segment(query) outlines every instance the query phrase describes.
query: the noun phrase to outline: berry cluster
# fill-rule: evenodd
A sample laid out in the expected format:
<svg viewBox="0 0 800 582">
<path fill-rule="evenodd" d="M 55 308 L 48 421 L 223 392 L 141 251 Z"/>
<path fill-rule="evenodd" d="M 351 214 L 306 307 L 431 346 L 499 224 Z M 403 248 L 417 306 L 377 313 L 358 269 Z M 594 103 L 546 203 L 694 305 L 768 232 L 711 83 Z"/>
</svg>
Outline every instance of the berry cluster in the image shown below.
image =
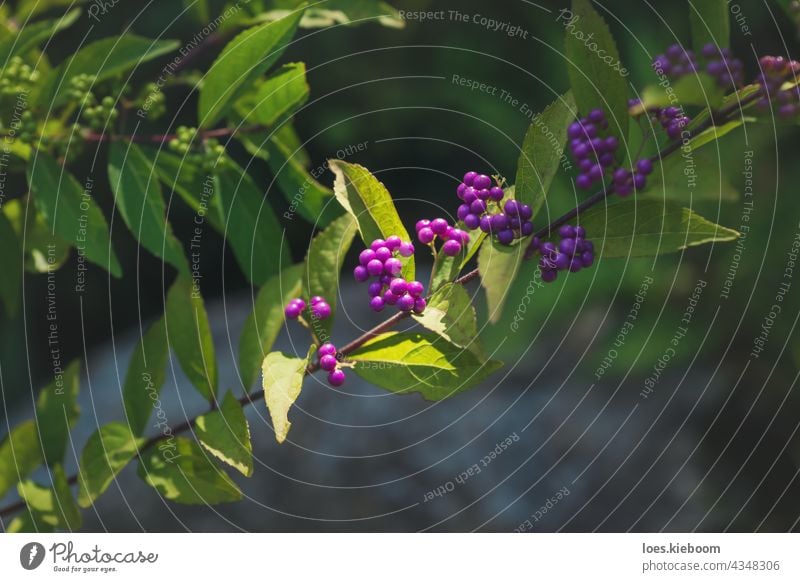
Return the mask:
<svg viewBox="0 0 800 582">
<path fill-rule="evenodd" d="M 636 117 L 646 112 L 652 118 L 660 124 L 667 134 L 669 138 L 674 140 L 679 138 L 682 134 L 683 130 L 691 123 L 691 118 L 685 114 L 682 108 L 672 106 L 664 108 L 656 107 L 651 107 L 645 111 L 643 104 L 641 99 L 629 99 L 628 105 L 632 115 Z"/>
<path fill-rule="evenodd" d="M 213 138 L 203 139 L 203 147 L 200 153 L 196 153 L 192 147 L 197 143 L 198 133 L 197 128 L 193 127 L 179 126 L 176 130 L 176 137 L 172 139 L 168 142 L 169 149 L 181 155 L 189 157 L 192 161 L 201 165 L 204 171 L 208 173 L 212 173 L 216 170 L 220 169 L 226 165 L 225 147 L 219 143 L 219 141 Z"/>
<path fill-rule="evenodd" d="M 3 68 L 0 78 L 0 94 L 5 95 L 18 95 L 28 93 L 39 78 L 39 72 L 33 69 L 18 56 L 13 56 Z"/>
<path fill-rule="evenodd" d="M 80 74 L 70 78 L 67 89 L 67 95 L 73 100 L 83 107 L 96 104 L 96 99 L 92 91 L 93 86 L 95 85 L 96 79 L 94 76 L 86 74 Z"/>
<path fill-rule="evenodd" d="M 714 78 L 719 86 L 726 89 L 738 87 L 743 83 L 743 64 L 740 60 L 733 57 L 728 48 L 719 49 L 713 42 L 702 47 L 700 60 L 692 50 L 685 49 L 678 44 L 674 44 L 668 47 L 664 54 L 658 55 L 653 62 L 653 67 L 658 73 L 662 73 L 673 80 L 677 80 L 684 76 L 704 71 Z"/>
<path fill-rule="evenodd" d="M 705 61 L 705 71 L 714 78 L 719 86 L 725 89 L 732 89 L 743 85 L 744 81 L 744 64 L 738 59 L 733 57 L 730 49 L 726 48 L 721 49 L 713 43 L 708 43 L 702 48 L 701 53 Z"/>
<path fill-rule="evenodd" d="M 608 129 L 608 122 L 603 109 L 594 109 L 585 117 L 571 124 L 568 129 L 568 136 L 570 140 L 570 149 L 580 170 L 580 174 L 576 179 L 576 185 L 583 190 L 589 190 L 595 182 L 602 182 L 606 172 L 615 166 L 615 156 L 620 144 L 618 139 L 614 135 L 603 136 L 603 132 Z"/>
<path fill-rule="evenodd" d="M 147 113 L 148 119 L 153 120 L 157 119 L 166 114 L 166 99 L 164 94 L 156 83 L 148 83 L 143 88 L 139 96 L 137 103 L 142 110 Z"/>
<path fill-rule="evenodd" d="M 321 345 L 318 351 L 320 369 L 328 372 L 328 380 L 329 384 L 335 387 L 339 387 L 344 383 L 346 376 L 344 372 L 340 367 L 337 357 L 337 349 L 333 344 L 328 342 Z"/>
<path fill-rule="evenodd" d="M 541 255 L 539 264 L 542 280 L 548 283 L 557 280 L 558 272 L 568 270 L 574 273 L 591 266 L 594 261 L 594 248 L 593 243 L 585 238 L 586 232 L 582 226 L 563 225 L 559 230 L 560 241 L 557 247 L 553 242 L 541 242 L 534 238 L 533 246 L 538 249 Z"/>
<path fill-rule="evenodd" d="M 108 125 L 114 122 L 118 116 L 118 112 L 115 107 L 115 102 L 114 98 L 110 96 L 106 96 L 96 105 L 86 104 L 81 113 L 81 116 L 85 123 L 94 131 L 101 131 Z M 88 95 L 93 95 L 89 92 Z"/>
<path fill-rule="evenodd" d="M 315 296 L 310 299 L 310 308 L 311 316 L 316 320 L 324 320 L 330 317 L 332 311 L 328 302 L 322 296 Z M 286 317 L 293 320 L 298 319 L 307 306 L 306 302 L 300 298 L 295 298 L 290 301 L 285 308 L 284 312 Z"/>
<path fill-rule="evenodd" d="M 396 305 L 400 311 L 422 313 L 427 305 L 424 296 L 425 290 L 423 284 L 418 281 L 407 281 L 399 276 L 402 270 L 402 263 L 394 254 L 407 258 L 414 254 L 413 243 L 403 241 L 397 236 L 390 236 L 386 240 L 378 239 L 372 242 L 369 249 L 362 251 L 359 256 L 359 264 L 354 270 L 354 276 L 357 282 L 366 282 L 371 278 L 375 278 L 369 285 L 370 307 L 373 311 L 380 312 L 388 305 Z"/>
<path fill-rule="evenodd" d="M 436 239 L 440 239 L 443 243 L 440 250 L 446 255 L 451 257 L 459 255 L 465 246 L 469 243 L 470 235 L 464 231 L 448 224 L 447 220 L 443 218 L 437 218 L 433 220 L 422 219 L 416 223 L 417 239 L 423 244 L 429 245 L 433 246 Z M 482 202 L 477 199 L 476 202 Z M 461 206 L 458 211 L 461 212 Z"/>
<path fill-rule="evenodd" d="M 506 193 L 499 185 L 492 186 L 492 180 L 489 176 L 471 171 L 465 174 L 463 181 L 457 188 L 457 195 L 463 203 L 458 207 L 457 216 L 469 230 L 479 229 L 488 234 L 493 234 L 500 244 L 510 245 L 518 238 L 529 236 L 533 231 L 531 220 L 533 214 L 531 208 L 514 200 L 508 200 L 501 205 Z"/>
<path fill-rule="evenodd" d="M 33 143 L 38 130 L 37 124 L 31 111 L 25 111 L 20 115 L 18 123 L 12 125 L 12 126 L 18 134 L 20 141 L 24 143 Z"/>
<path fill-rule="evenodd" d="M 800 87 L 794 85 L 787 89 L 781 89 L 785 82 L 797 83 L 800 72 L 800 62 L 793 60 L 789 60 L 783 57 L 765 56 L 760 59 L 761 73 L 756 81 L 760 86 L 761 97 L 758 102 L 758 107 L 763 110 L 767 109 L 770 105 L 770 101 L 775 100 L 779 103 L 778 114 L 782 119 L 791 119 L 800 113 Z"/>
<path fill-rule="evenodd" d="M 643 158 L 637 161 L 636 167 L 633 171 L 629 169 L 620 167 L 613 172 L 613 180 L 616 194 L 622 197 L 626 197 L 635 191 L 643 190 L 646 186 L 647 182 L 647 176 L 651 174 L 654 168 L 651 160 L 647 158 Z"/>
</svg>

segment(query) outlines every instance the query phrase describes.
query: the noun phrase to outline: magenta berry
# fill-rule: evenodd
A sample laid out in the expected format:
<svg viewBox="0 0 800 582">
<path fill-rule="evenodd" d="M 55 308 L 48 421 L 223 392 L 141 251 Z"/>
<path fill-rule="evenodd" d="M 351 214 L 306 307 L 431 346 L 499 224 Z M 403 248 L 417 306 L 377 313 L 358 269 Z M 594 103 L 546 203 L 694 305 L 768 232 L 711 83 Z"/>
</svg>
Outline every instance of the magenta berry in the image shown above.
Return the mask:
<svg viewBox="0 0 800 582">
<path fill-rule="evenodd" d="M 328 381 L 331 386 L 336 387 L 343 385 L 346 379 L 346 376 L 343 370 L 338 369 L 331 371 L 328 375 Z"/>
<path fill-rule="evenodd" d="M 453 257 L 461 253 L 462 249 L 462 246 L 460 242 L 455 240 L 447 240 L 442 247 L 442 251 L 445 255 Z"/>
<path fill-rule="evenodd" d="M 337 351 L 336 347 L 332 343 L 328 342 L 321 345 L 318 351 L 319 356 L 321 357 L 325 355 L 335 355 Z"/>
<path fill-rule="evenodd" d="M 400 276 L 403 265 L 397 255 L 405 257 L 413 256 L 414 247 L 411 243 L 394 236 L 390 236 L 385 240 L 379 240 L 372 243 L 369 248 L 360 254 L 359 261 L 367 260 L 366 265 L 359 265 L 354 273 L 359 282 L 371 281 L 368 287 L 368 294 L 370 298 L 370 307 L 373 311 L 380 312 L 388 305 L 396 305 L 406 310 L 413 309 L 415 297 L 411 297 L 412 303 L 409 309 L 405 299 L 401 306 L 398 301 L 408 294 L 409 287 L 416 290 L 418 284 L 420 296 L 424 293 L 424 287 L 415 281 L 413 286 Z M 452 236 L 454 244 L 459 244 L 464 232 L 447 225 L 445 220 L 445 227 L 444 231 L 448 236 Z M 432 221 L 422 220 L 417 223 L 418 233 L 428 231 L 432 232 L 430 226 Z"/>
<path fill-rule="evenodd" d="M 357 266 L 354 270 L 354 277 L 357 282 L 363 282 L 367 281 L 370 275 L 366 267 L 362 266 Z"/>
<path fill-rule="evenodd" d="M 324 355 L 320 357 L 319 364 L 321 369 L 329 372 L 333 370 L 337 367 L 338 361 L 334 355 Z"/>
<path fill-rule="evenodd" d="M 591 241 L 585 239 L 586 233 L 585 228 L 580 226 L 564 225 L 557 231 L 560 239 L 557 245 L 552 242 L 539 243 L 537 239 L 533 241 L 541 256 L 539 263 L 541 277 L 544 282 L 552 282 L 556 280 L 559 272 L 568 270 L 574 273 L 591 266 L 594 261 L 594 247 Z"/>
<path fill-rule="evenodd" d="M 424 227 L 418 231 L 418 240 L 423 244 L 428 244 L 432 243 L 435 238 L 435 234 L 430 227 Z"/>
<path fill-rule="evenodd" d="M 302 309 L 296 304 L 291 303 L 286 306 L 284 311 L 286 318 L 294 320 L 298 318 L 302 312 Z"/>
<path fill-rule="evenodd" d="M 424 287 L 422 283 L 418 281 L 412 281 L 407 284 L 407 292 L 413 297 L 421 297 L 424 292 Z"/>
<path fill-rule="evenodd" d="M 415 298 L 410 295 L 411 294 L 406 294 L 399 298 L 397 302 L 397 306 L 401 311 L 408 312 L 414 308 L 415 304 Z"/>
<path fill-rule="evenodd" d="M 312 304 L 311 308 L 312 316 L 318 320 L 324 320 L 328 319 L 331 315 L 332 311 L 331 307 L 325 300 L 321 300 L 317 302 Z"/>
<path fill-rule="evenodd" d="M 370 301 L 370 307 L 373 311 L 378 312 L 382 311 L 385 306 L 385 302 L 382 296 L 374 296 Z"/>
<path fill-rule="evenodd" d="M 382 274 L 384 270 L 384 263 L 377 258 L 370 261 L 369 262 L 366 267 L 369 275 L 374 276 L 378 276 Z"/>
</svg>

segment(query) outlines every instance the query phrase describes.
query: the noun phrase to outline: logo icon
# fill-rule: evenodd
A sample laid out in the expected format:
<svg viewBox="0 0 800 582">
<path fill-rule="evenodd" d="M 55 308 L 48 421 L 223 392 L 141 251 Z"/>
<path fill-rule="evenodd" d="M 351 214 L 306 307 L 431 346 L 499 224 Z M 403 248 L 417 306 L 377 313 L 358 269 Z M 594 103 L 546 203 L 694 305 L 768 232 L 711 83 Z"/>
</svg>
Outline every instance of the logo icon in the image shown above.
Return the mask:
<svg viewBox="0 0 800 582">
<path fill-rule="evenodd" d="M 30 542 L 23 546 L 20 552 L 20 562 L 23 568 L 27 570 L 33 570 L 40 566 L 45 557 L 45 549 L 43 545 L 37 542 Z"/>
</svg>

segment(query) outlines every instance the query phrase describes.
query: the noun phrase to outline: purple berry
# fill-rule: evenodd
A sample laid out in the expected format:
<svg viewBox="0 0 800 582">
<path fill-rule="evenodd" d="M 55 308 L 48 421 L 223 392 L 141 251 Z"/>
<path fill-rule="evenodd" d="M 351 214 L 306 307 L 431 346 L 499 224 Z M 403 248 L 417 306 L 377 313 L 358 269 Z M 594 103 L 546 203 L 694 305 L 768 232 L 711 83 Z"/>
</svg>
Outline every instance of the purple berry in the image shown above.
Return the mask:
<svg viewBox="0 0 800 582">
<path fill-rule="evenodd" d="M 567 224 L 564 225 L 559 228 L 559 236 L 562 238 L 574 238 L 576 235 L 574 226 Z"/>
<path fill-rule="evenodd" d="M 415 313 L 419 314 L 423 313 L 427 305 L 426 299 L 422 298 L 416 298 L 413 309 Z"/>
<path fill-rule="evenodd" d="M 399 297 L 391 292 L 391 290 L 387 290 L 383 295 L 383 299 L 385 304 L 390 305 L 395 305 Z"/>
<path fill-rule="evenodd" d="M 507 246 L 512 244 L 514 240 L 515 236 L 513 230 L 509 229 L 498 231 L 497 235 L 497 239 L 499 243 Z"/>
<path fill-rule="evenodd" d="M 457 215 L 458 219 L 463 221 L 468 214 L 470 214 L 470 205 L 464 204 L 463 204 L 458 207 L 456 215 Z"/>
<path fill-rule="evenodd" d="M 414 247 L 412 243 L 408 242 L 403 242 L 399 248 L 399 252 L 400 256 L 407 258 L 413 256 L 414 252 Z"/>
<path fill-rule="evenodd" d="M 289 319 L 295 320 L 301 315 L 302 310 L 297 304 L 291 303 L 285 307 L 285 316 Z"/>
<path fill-rule="evenodd" d="M 324 301 L 325 301 L 323 297 L 316 295 L 318 296 L 315 296 L 311 297 L 310 302 L 312 306 L 317 303 Z"/>
<path fill-rule="evenodd" d="M 439 235 L 443 234 L 447 230 L 448 224 L 446 220 L 441 218 L 437 218 L 432 221 L 430 227 L 434 234 Z"/>
<path fill-rule="evenodd" d="M 491 221 L 490 216 L 486 215 L 479 219 L 479 227 L 482 232 L 487 233 L 491 231 Z"/>
<path fill-rule="evenodd" d="M 458 228 L 454 228 L 451 233 L 451 239 L 458 241 L 463 245 L 469 244 L 470 239 L 470 235 L 466 232 Z"/>
<path fill-rule="evenodd" d="M 502 188 L 496 186 L 490 189 L 490 197 L 493 201 L 499 202 L 503 199 L 505 194 Z"/>
<path fill-rule="evenodd" d="M 507 215 L 511 216 L 518 215 L 519 211 L 519 206 L 516 200 L 507 200 L 504 206 L 504 211 Z"/>
<path fill-rule="evenodd" d="M 414 307 L 415 303 L 415 298 L 410 295 L 411 294 L 406 294 L 399 298 L 397 302 L 398 308 L 402 311 L 407 312 L 411 311 Z"/>
<path fill-rule="evenodd" d="M 321 345 L 318 351 L 320 357 L 327 355 L 335 355 L 337 351 L 336 347 L 332 343 L 328 342 Z"/>
<path fill-rule="evenodd" d="M 430 227 L 424 227 L 418 231 L 418 240 L 423 244 L 429 244 L 433 241 L 435 237 L 435 233 L 433 231 Z"/>
<path fill-rule="evenodd" d="M 453 257 L 461 253 L 462 247 L 461 242 L 454 240 L 447 240 L 442 247 L 442 252 L 447 256 Z"/>
<path fill-rule="evenodd" d="M 384 270 L 384 263 L 380 260 L 376 258 L 372 260 L 368 263 L 366 267 L 369 274 L 373 276 L 377 276 L 382 274 Z"/>
<path fill-rule="evenodd" d="M 354 270 L 354 277 L 357 282 L 365 282 L 369 277 L 369 272 L 365 266 L 357 266 Z"/>
<path fill-rule="evenodd" d="M 468 214 L 463 220 L 464 224 L 468 229 L 473 230 L 479 227 L 481 223 L 481 219 L 477 216 L 472 214 Z"/>
<path fill-rule="evenodd" d="M 487 189 L 491 188 L 492 182 L 491 177 L 482 174 L 475 177 L 472 185 L 476 190 L 480 190 Z"/>
<path fill-rule="evenodd" d="M 476 195 L 477 199 L 484 201 L 489 200 L 491 197 L 491 193 L 489 189 L 482 189 L 480 190 L 476 190 Z"/>
<path fill-rule="evenodd" d="M 471 171 L 465 174 L 463 178 L 463 183 L 467 185 L 468 186 L 472 186 L 474 182 L 475 178 L 479 175 L 475 172 Z"/>
<path fill-rule="evenodd" d="M 576 178 L 576 184 L 579 189 L 583 190 L 587 190 L 591 188 L 592 182 L 588 175 L 582 174 Z"/>
<path fill-rule="evenodd" d="M 337 366 L 338 362 L 335 356 L 331 355 L 322 355 L 319 361 L 319 365 L 322 370 L 330 372 L 334 370 Z"/>
<path fill-rule="evenodd" d="M 480 199 L 472 202 L 469 208 L 471 214 L 480 215 L 487 211 L 487 206 L 485 201 Z"/>
<path fill-rule="evenodd" d="M 651 174 L 653 170 L 653 165 L 650 159 L 646 158 L 642 158 L 637 163 L 637 171 L 645 176 Z"/>
<path fill-rule="evenodd" d="M 383 284 L 377 281 L 371 283 L 368 287 L 368 295 L 371 297 L 375 297 L 379 295 L 383 292 Z"/>
<path fill-rule="evenodd" d="M 457 188 L 457 197 L 461 199 L 463 199 L 464 193 L 466 189 L 468 186 L 462 182 Z"/>
<path fill-rule="evenodd" d="M 526 237 L 531 235 L 533 232 L 533 226 L 532 222 L 529 221 L 525 221 L 521 226 L 520 231 L 521 235 Z"/>
<path fill-rule="evenodd" d="M 504 214 L 495 214 L 490 217 L 490 221 L 492 230 L 496 232 L 507 229 L 509 225 L 509 221 L 508 217 Z"/>
<path fill-rule="evenodd" d="M 385 306 L 385 302 L 383 298 L 379 296 L 375 296 L 370 301 L 370 307 L 373 311 L 378 312 L 382 311 Z"/>
<path fill-rule="evenodd" d="M 395 276 L 399 274 L 402 270 L 402 264 L 399 259 L 393 258 L 389 258 L 384 264 L 384 270 L 387 275 Z"/>
<path fill-rule="evenodd" d="M 463 200 L 466 204 L 470 204 L 474 201 L 478 199 L 477 195 L 477 191 L 472 187 L 468 187 L 465 191 L 463 198 Z"/>
<path fill-rule="evenodd" d="M 426 228 L 430 226 L 431 221 L 426 219 L 423 219 L 416 222 L 416 231 L 419 232 L 422 228 Z"/>
<path fill-rule="evenodd" d="M 391 251 L 398 250 L 402 242 L 400 237 L 396 235 L 392 235 L 387 238 L 385 242 L 386 247 Z"/>
<path fill-rule="evenodd" d="M 542 281 L 548 283 L 554 282 L 557 278 L 558 272 L 554 270 L 542 270 L 541 275 Z"/>
<path fill-rule="evenodd" d="M 370 249 L 364 249 L 359 255 L 359 261 L 361 265 L 366 266 L 368 263 L 376 258 L 376 252 Z"/>
<path fill-rule="evenodd" d="M 377 239 L 371 243 L 370 247 L 373 251 L 377 251 L 380 248 L 385 246 L 385 241 L 382 239 Z"/>
<path fill-rule="evenodd" d="M 401 296 L 405 294 L 408 290 L 408 283 L 404 279 L 400 278 L 396 278 L 391 281 L 389 288 L 392 294 L 397 296 Z"/>
<path fill-rule="evenodd" d="M 314 317 L 319 320 L 324 320 L 328 319 L 331 315 L 332 311 L 331 307 L 326 301 L 321 301 L 311 306 L 311 310 Z"/>
<path fill-rule="evenodd" d="M 416 298 L 421 296 L 424 292 L 424 287 L 422 283 L 418 281 L 412 281 L 407 283 L 407 291 L 412 297 Z"/>
<path fill-rule="evenodd" d="M 392 252 L 387 246 L 382 246 L 375 251 L 375 258 L 383 263 L 393 256 Z"/>
<path fill-rule="evenodd" d="M 328 381 L 331 386 L 338 387 L 343 385 L 346 379 L 346 376 L 343 370 L 337 369 L 329 372 L 328 377 Z"/>
</svg>

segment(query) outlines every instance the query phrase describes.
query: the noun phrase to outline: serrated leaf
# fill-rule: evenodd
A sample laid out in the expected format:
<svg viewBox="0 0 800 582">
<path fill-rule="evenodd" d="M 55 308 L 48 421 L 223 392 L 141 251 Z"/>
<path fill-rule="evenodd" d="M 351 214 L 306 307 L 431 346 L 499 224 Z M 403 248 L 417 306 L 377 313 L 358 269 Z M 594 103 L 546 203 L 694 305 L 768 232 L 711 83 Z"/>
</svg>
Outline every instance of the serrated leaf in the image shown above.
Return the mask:
<svg viewBox="0 0 800 582">
<path fill-rule="evenodd" d="M 80 510 L 74 499 L 66 476 L 61 465 L 54 465 L 51 471 L 52 487 L 43 486 L 29 480 L 22 482 L 18 485 L 18 493 L 25 501 L 34 523 L 69 531 L 76 531 L 80 529 L 82 522 Z"/>
<path fill-rule="evenodd" d="M 180 272 L 188 276 L 189 266 L 182 245 L 175 237 L 166 216 L 165 206 L 159 183 L 152 164 L 142 152 L 139 147 L 132 143 L 113 142 L 110 149 L 108 171 L 111 188 L 115 195 L 116 204 L 124 221 L 133 235 L 145 249 L 174 266 Z"/>
<path fill-rule="evenodd" d="M 143 63 L 179 48 L 180 42 L 171 40 L 160 41 L 141 37 L 133 34 L 126 34 L 122 36 L 115 36 L 95 41 L 83 47 L 46 75 L 42 81 L 41 87 L 33 98 L 31 102 L 49 109 L 62 104 L 69 100 L 69 79 L 82 74 L 89 75 L 100 81 L 131 69 Z"/>
<path fill-rule="evenodd" d="M 236 109 L 243 119 L 250 123 L 255 123 L 267 127 L 273 126 L 289 117 L 308 100 L 310 90 L 306 78 L 306 68 L 304 63 L 289 63 L 281 67 L 259 84 L 255 90 L 242 96 L 236 104 Z"/>
<path fill-rule="evenodd" d="M 244 325 L 239 343 L 239 371 L 243 385 L 247 388 L 251 387 L 256 381 L 264 359 L 271 349 L 274 342 L 284 323 L 284 308 L 291 299 L 300 297 L 303 287 L 304 264 L 297 264 L 287 268 L 266 282 L 257 295 L 253 310 Z"/>
<path fill-rule="evenodd" d="M 711 150 L 698 151 L 695 149 L 690 161 L 692 165 L 687 165 L 687 159 L 677 155 L 663 160 L 661 164 L 655 164 L 655 170 L 649 178 L 646 192 L 652 196 L 688 202 L 692 200 L 733 201 L 739 200 L 739 192 L 726 175 L 719 152 Z"/>
<path fill-rule="evenodd" d="M 0 296 L 5 306 L 6 313 L 12 315 L 16 313 L 19 303 L 22 282 L 23 260 L 23 254 L 22 247 L 12 224 L 3 212 L 0 212 L 0 263 L 3 267 L 3 275 L 0 279 Z"/>
<path fill-rule="evenodd" d="M 413 316 L 415 320 L 429 330 L 435 333 L 456 346 L 468 349 L 478 355 L 482 352 L 479 342 L 475 309 L 469 296 L 463 286 L 458 284 L 448 283 L 430 296 L 425 311 L 421 314 Z"/>
<path fill-rule="evenodd" d="M 49 155 L 39 151 L 31 160 L 28 167 L 28 181 L 33 194 L 36 207 L 43 216 L 48 228 L 79 249 L 83 249 L 88 260 L 104 268 L 116 277 L 120 277 L 122 273 L 121 267 L 112 247 L 107 222 L 102 212 L 90 194 L 86 193 L 79 183 Z"/>
<path fill-rule="evenodd" d="M 314 332 L 323 343 L 328 340 L 320 336 L 329 338 L 336 310 L 340 274 L 345 259 L 357 231 L 356 221 L 349 214 L 345 214 L 334 221 L 312 240 L 305 260 L 306 272 L 303 280 L 306 299 L 318 295 L 324 297 L 331 306 L 331 316 L 323 321 L 318 321 L 309 316 L 309 322 Z"/>
<path fill-rule="evenodd" d="M 605 258 L 649 257 L 674 252 L 706 243 L 732 241 L 739 237 L 739 233 L 711 222 L 679 204 L 670 201 L 629 199 L 606 207 L 595 207 L 581 214 L 579 218 L 580 224 L 586 228 L 589 237 L 594 241 L 596 252 Z"/>
<path fill-rule="evenodd" d="M 161 389 L 165 380 L 169 351 L 164 320 L 163 316 L 147 330 L 137 343 L 127 369 L 123 390 L 123 402 L 128 425 L 135 435 L 140 436 L 144 431 L 150 417 L 154 410 Z"/>
<path fill-rule="evenodd" d="M 615 42 L 605 21 L 592 6 L 590 0 L 572 0 L 572 10 L 562 10 L 558 18 L 559 23 L 566 27 L 566 40 L 567 70 L 578 111 L 583 115 L 596 108 L 602 107 L 606 112 L 609 123 L 609 131 L 615 135 L 622 141 L 627 137 L 629 119 L 627 105 L 629 71 L 622 65 Z"/>
<path fill-rule="evenodd" d="M 24 267 L 27 271 L 35 273 L 45 273 L 57 270 L 66 262 L 70 254 L 71 245 L 58 235 L 52 232 L 48 227 L 45 219 L 28 200 L 28 198 L 9 200 L 2 205 L 3 212 L 10 222 L 18 239 L 23 241 L 24 247 Z"/>
<path fill-rule="evenodd" d="M 542 113 L 535 116 L 526 134 L 518 163 L 515 184 L 515 199 L 530 206 L 535 217 L 543 205 L 553 180 L 562 164 L 567 138 L 568 127 L 576 117 L 576 107 L 572 92 L 568 92 L 545 109 Z"/>
<path fill-rule="evenodd" d="M 112 422 L 101 427 L 90 437 L 81 454 L 78 485 L 78 504 L 82 507 L 89 507 L 108 487 L 123 468 L 137 455 L 139 448 L 145 441 L 134 436 L 129 426 L 120 422 Z"/>
<path fill-rule="evenodd" d="M 315 349 L 312 345 L 306 358 L 300 358 L 289 356 L 279 352 L 272 352 L 265 357 L 262 366 L 262 383 L 265 395 L 265 401 L 269 410 L 277 443 L 284 443 L 292 423 L 287 419 L 289 411 L 300 394 L 307 366 Z"/>
<path fill-rule="evenodd" d="M 27 22 L 14 34 L 0 42 L 0 63 L 6 64 L 14 55 L 23 55 L 44 41 L 53 37 L 56 33 L 69 27 L 75 22 L 81 13 L 81 9 L 74 9 L 58 18 L 36 22 Z"/>
<path fill-rule="evenodd" d="M 503 307 L 522 264 L 526 246 L 526 241 L 514 246 L 508 246 L 502 245 L 491 239 L 483 244 L 478 255 L 478 265 L 481 283 L 485 291 L 488 305 L 489 321 L 494 323 L 500 319 Z"/>
<path fill-rule="evenodd" d="M 202 127 L 212 126 L 225 114 L 232 104 L 251 83 L 265 72 L 281 56 L 295 32 L 303 11 L 298 10 L 280 19 L 250 28 L 241 33 L 228 43 L 207 73 L 200 94 L 198 108 L 198 125 Z"/>
<path fill-rule="evenodd" d="M 321 184 L 316 179 L 322 175 L 322 169 L 316 169 L 313 176 L 306 168 L 307 163 L 306 154 L 301 145 L 295 142 L 295 136 L 290 127 L 285 125 L 278 131 L 265 137 L 264 147 L 259 150 L 266 152 L 268 164 L 284 197 L 290 205 L 283 217 L 290 221 L 297 214 L 318 227 L 324 227 L 334 218 L 341 214 L 341 209 L 335 204 L 331 204 L 333 191 Z"/>
<path fill-rule="evenodd" d="M 62 463 L 69 439 L 70 430 L 77 420 L 79 415 L 77 400 L 79 389 L 80 363 L 76 359 L 63 370 L 56 370 L 54 380 L 39 393 L 36 406 L 36 420 L 45 463 L 52 466 L 58 463 Z"/>
<path fill-rule="evenodd" d="M 711 43 L 720 48 L 728 48 L 730 40 L 730 23 L 729 0 L 692 0 L 689 4 L 689 10 L 693 49 L 699 52 L 706 44 Z"/>
<path fill-rule="evenodd" d="M 362 239 L 367 247 L 376 239 L 396 235 L 406 242 L 411 240 L 398 214 L 391 196 L 385 186 L 363 166 L 338 160 L 329 160 L 329 168 L 335 173 L 334 193 L 341 205 L 356 219 Z M 413 256 L 403 260 L 403 277 L 408 281 L 414 280 L 415 270 Z"/>
<path fill-rule="evenodd" d="M 225 226 L 224 235 L 228 244 L 232 247 L 238 264 L 249 281 L 255 285 L 261 285 L 291 260 L 288 246 L 283 236 L 283 229 L 262 191 L 248 174 L 233 161 L 229 160 L 225 166 L 219 170 L 216 178 L 218 186 L 220 205 Z"/>
<path fill-rule="evenodd" d="M 387 390 L 398 393 L 419 393 L 427 400 L 438 401 L 464 391 L 478 384 L 503 365 L 498 361 L 483 361 L 470 351 L 456 346 L 435 335 L 407 332 L 390 332 L 371 339 L 360 348 L 349 355 L 348 360 L 357 363 L 353 369 L 360 377 Z"/>
<path fill-rule="evenodd" d="M 205 173 L 200 165 L 192 163 L 187 159 L 163 150 L 159 150 L 154 148 L 140 147 L 140 150 L 150 161 L 163 184 L 171 191 L 176 192 L 193 211 L 201 218 L 208 221 L 216 231 L 222 233 L 224 229 L 224 224 L 219 206 L 216 202 L 215 183 L 212 175 Z"/>
<path fill-rule="evenodd" d="M 43 462 L 42 451 L 36 425 L 33 420 L 27 420 L 14 427 L 0 443 L 0 498 L 4 497 L 8 491 L 20 481 L 28 476 Z"/>
<path fill-rule="evenodd" d="M 349 25 L 377 22 L 384 26 L 392 28 L 404 28 L 405 22 L 398 11 L 386 2 L 379 0 L 327 0 L 324 4 L 311 6 L 305 13 L 300 26 L 306 28 L 317 28 L 331 26 L 338 24 Z M 301 4 L 301 0 L 281 0 L 275 6 L 286 7 L 292 7 Z"/>
<path fill-rule="evenodd" d="M 139 476 L 149 485 L 155 488 L 161 496 L 177 503 L 186 504 L 211 505 L 242 500 L 242 492 L 232 479 L 209 458 L 210 453 L 206 453 L 198 444 L 184 437 L 175 437 L 173 443 L 165 443 L 159 447 L 153 447 L 142 453 L 138 469 Z"/>
<path fill-rule="evenodd" d="M 165 322 L 169 345 L 174 352 L 184 372 L 201 395 L 211 401 L 216 393 L 217 383 L 217 371 L 214 348 L 208 318 L 200 291 L 191 278 L 178 277 L 168 292 L 165 316 Z"/>
<path fill-rule="evenodd" d="M 197 418 L 195 426 L 197 437 L 201 445 L 217 458 L 234 468 L 247 477 L 251 476 L 253 472 L 253 457 L 249 426 L 241 405 L 231 392 L 228 392 L 222 402 L 219 409 Z"/>
</svg>

